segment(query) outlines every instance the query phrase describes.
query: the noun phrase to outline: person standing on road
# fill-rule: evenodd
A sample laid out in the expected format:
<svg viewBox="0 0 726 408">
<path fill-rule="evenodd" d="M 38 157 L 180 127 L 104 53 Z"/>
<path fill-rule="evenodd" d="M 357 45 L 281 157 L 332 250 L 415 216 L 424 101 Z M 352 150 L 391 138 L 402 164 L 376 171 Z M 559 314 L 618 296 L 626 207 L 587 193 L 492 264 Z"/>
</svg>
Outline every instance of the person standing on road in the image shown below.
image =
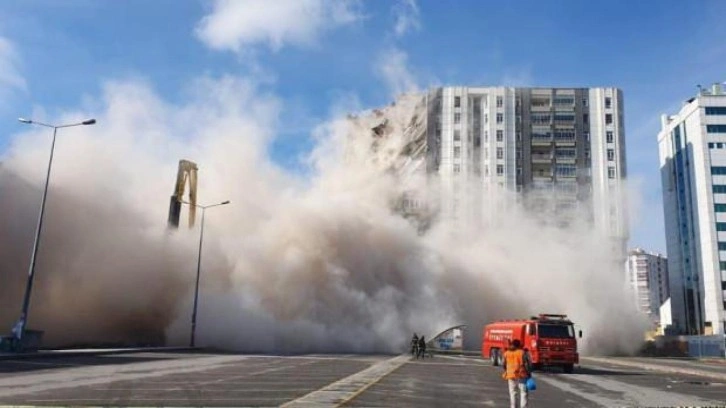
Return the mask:
<svg viewBox="0 0 726 408">
<path fill-rule="evenodd" d="M 426 344 L 424 336 L 423 335 L 419 338 L 418 345 L 418 354 L 423 358 L 425 358 L 426 346 Z"/>
<path fill-rule="evenodd" d="M 412 356 L 417 357 L 418 351 L 418 337 L 415 331 L 411 340 L 411 352 Z"/>
<path fill-rule="evenodd" d="M 509 392 L 511 408 L 517 408 L 517 401 L 519 398 L 520 404 L 520 408 L 526 408 L 528 403 L 528 390 L 526 386 L 526 381 L 531 375 L 531 362 L 528 354 L 522 350 L 521 342 L 516 339 L 510 342 L 509 349 L 503 354 L 503 366 L 504 372 L 502 377 L 507 380 Z"/>
</svg>

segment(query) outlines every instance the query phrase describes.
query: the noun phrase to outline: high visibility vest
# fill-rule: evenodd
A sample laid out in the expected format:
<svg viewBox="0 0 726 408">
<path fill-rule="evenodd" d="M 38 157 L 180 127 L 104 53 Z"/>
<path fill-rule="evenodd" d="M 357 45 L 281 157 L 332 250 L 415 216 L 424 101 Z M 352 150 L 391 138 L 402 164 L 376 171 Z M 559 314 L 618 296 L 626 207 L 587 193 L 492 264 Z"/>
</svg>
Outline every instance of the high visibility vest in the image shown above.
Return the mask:
<svg viewBox="0 0 726 408">
<path fill-rule="evenodd" d="M 516 350 L 506 350 L 503 356 L 506 363 L 506 370 L 503 377 L 507 380 L 527 379 L 527 373 L 524 361 L 524 352 L 520 349 Z"/>
</svg>

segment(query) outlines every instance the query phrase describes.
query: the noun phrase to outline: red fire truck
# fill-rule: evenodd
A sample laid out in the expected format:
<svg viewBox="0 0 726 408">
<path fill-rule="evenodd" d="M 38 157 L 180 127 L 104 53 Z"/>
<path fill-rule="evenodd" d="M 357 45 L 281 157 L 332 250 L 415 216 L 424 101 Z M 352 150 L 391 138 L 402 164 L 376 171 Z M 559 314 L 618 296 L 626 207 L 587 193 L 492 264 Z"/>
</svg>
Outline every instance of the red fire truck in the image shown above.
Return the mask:
<svg viewBox="0 0 726 408">
<path fill-rule="evenodd" d="M 493 365 L 497 366 L 501 364 L 504 352 L 512 340 L 517 339 L 521 342 L 523 348 L 530 356 L 532 364 L 536 368 L 544 366 L 561 366 L 566 373 L 572 373 L 574 365 L 579 363 L 579 355 L 577 349 L 577 342 L 573 324 L 565 315 L 541 314 L 538 316 L 523 320 L 498 321 L 485 326 L 482 339 L 482 357 L 490 359 Z M 583 332 L 579 331 L 580 338 Z"/>
</svg>

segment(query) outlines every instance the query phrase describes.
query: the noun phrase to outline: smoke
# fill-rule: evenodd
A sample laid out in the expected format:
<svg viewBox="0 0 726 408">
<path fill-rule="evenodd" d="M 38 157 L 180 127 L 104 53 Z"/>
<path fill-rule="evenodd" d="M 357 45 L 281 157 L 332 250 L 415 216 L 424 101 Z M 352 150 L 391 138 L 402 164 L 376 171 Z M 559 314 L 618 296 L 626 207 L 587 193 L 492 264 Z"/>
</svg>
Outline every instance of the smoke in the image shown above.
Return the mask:
<svg viewBox="0 0 726 408">
<path fill-rule="evenodd" d="M 543 312 L 569 314 L 585 333 L 584 347 L 591 352 L 631 351 L 640 344 L 643 328 L 625 288 L 624 272 L 612 266 L 609 242 L 585 223 L 576 221 L 567 229 L 550 226 L 515 207 L 489 229 L 435 221 L 424 234 L 393 209 L 402 193 L 415 188 L 432 196 L 447 192 L 429 179 L 413 176 L 403 180 L 391 171 L 407 159 L 399 154 L 410 141 L 402 129 L 415 108 L 404 100 L 389 111 L 392 132 L 384 138 L 372 138 L 367 115 L 358 120 L 334 118 L 314 131 L 316 146 L 308 158 L 312 176 L 303 180 L 271 163 L 267 150 L 280 120 L 281 102 L 248 78 L 227 77 L 202 79 L 190 86 L 188 104 L 174 105 L 159 99 L 148 84 L 132 81 L 107 84 L 102 98 L 92 103 L 100 113 L 97 126 L 60 129 L 30 315 L 30 326 L 45 330 L 47 345 L 115 343 L 187 344 L 198 243 L 198 229 L 168 232 L 164 221 L 179 158 L 191 159 L 200 165 L 199 201 L 203 204 L 231 200 L 231 205 L 211 208 L 206 217 L 197 344 L 243 351 L 278 352 L 346 351 L 371 352 L 400 351 L 413 331 L 429 335 L 456 324 L 469 324 L 467 347 L 477 348 L 482 325 L 494 319 L 519 318 Z M 0 323 L 9 329 L 17 315 L 24 285 L 49 146 L 48 129 L 32 129 L 16 136 L 0 167 Z M 83 118 L 82 112 L 67 112 L 58 122 Z"/>
</svg>

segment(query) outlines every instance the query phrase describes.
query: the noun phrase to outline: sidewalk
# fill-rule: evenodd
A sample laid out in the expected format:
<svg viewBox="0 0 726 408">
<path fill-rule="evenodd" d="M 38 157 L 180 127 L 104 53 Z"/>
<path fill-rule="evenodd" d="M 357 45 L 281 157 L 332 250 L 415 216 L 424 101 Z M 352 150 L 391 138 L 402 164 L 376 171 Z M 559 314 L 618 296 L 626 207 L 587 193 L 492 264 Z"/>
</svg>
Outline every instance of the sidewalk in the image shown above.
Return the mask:
<svg viewBox="0 0 726 408">
<path fill-rule="evenodd" d="M 135 348 L 118 348 L 96 349 L 67 349 L 41 350 L 34 352 L 10 353 L 0 353 L 0 361 L 5 360 L 13 360 L 39 358 L 67 357 L 90 356 L 121 354 L 152 352 L 177 352 L 198 351 L 202 350 L 201 348 L 181 347 L 137 347 Z"/>
<path fill-rule="evenodd" d="M 709 360 L 696 360 L 657 358 L 625 357 L 581 357 L 581 362 L 587 363 L 588 362 L 606 364 L 611 364 L 642 369 L 652 371 L 692 375 L 711 378 L 719 380 L 726 381 L 726 364 Z"/>
</svg>

